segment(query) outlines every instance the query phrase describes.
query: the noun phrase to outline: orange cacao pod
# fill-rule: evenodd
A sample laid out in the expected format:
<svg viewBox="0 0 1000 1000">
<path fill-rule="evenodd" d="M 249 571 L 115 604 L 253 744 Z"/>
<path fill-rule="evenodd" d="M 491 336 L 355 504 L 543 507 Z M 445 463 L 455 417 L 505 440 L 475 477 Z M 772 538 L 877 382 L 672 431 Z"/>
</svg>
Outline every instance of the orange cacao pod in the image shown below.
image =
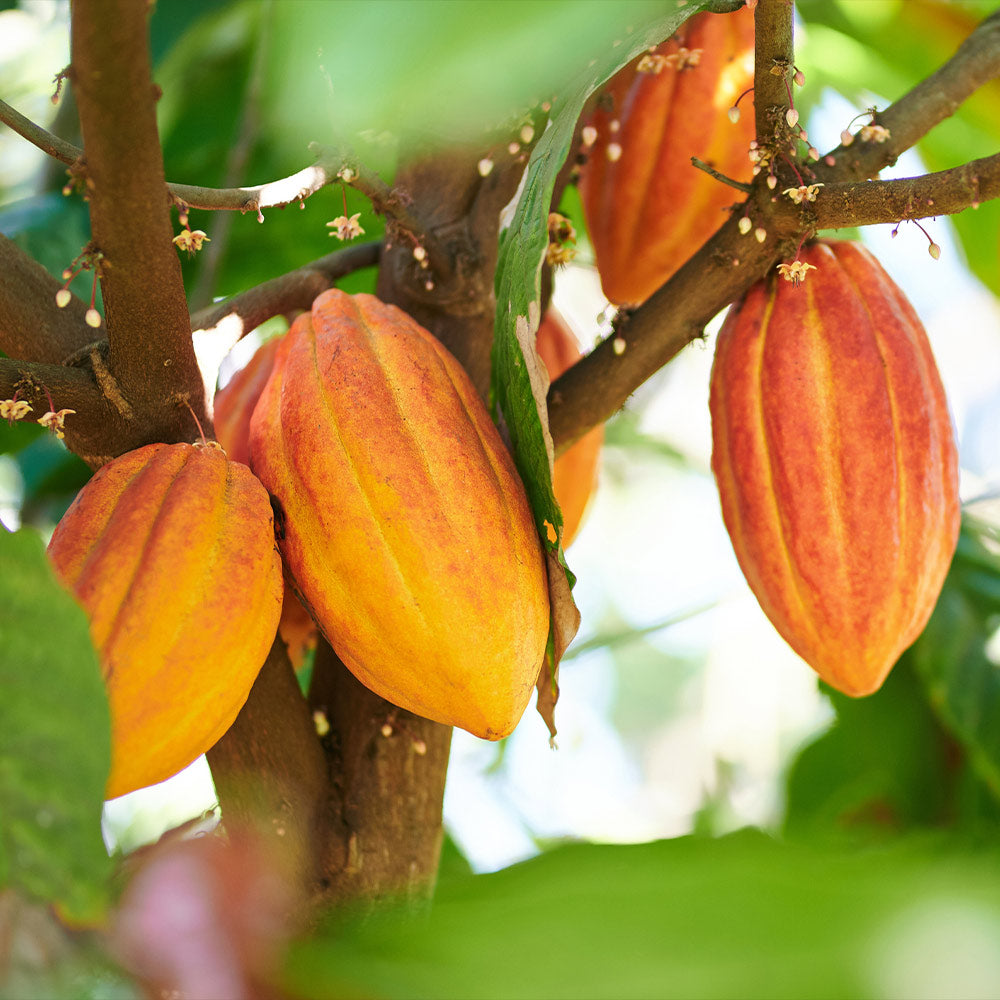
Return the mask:
<svg viewBox="0 0 1000 1000">
<path fill-rule="evenodd" d="M 165 779 L 192 762 L 224 734 L 243 705 L 274 638 L 281 608 L 282 586 L 280 559 L 274 545 L 272 515 L 266 492 L 247 467 L 229 461 L 222 449 L 188 444 L 152 444 L 123 455 L 101 468 L 80 492 L 54 531 L 48 550 L 55 569 L 88 614 L 92 638 L 104 672 L 112 718 L 112 768 L 105 794 L 110 798 Z"/>
<path fill-rule="evenodd" d="M 280 506 L 279 545 L 298 592 L 343 662 L 371 690 L 405 709 L 493 740 L 510 733 L 523 713 L 541 666 L 548 634 L 549 608 L 545 566 L 530 507 L 511 459 L 466 373 L 440 343 L 403 312 L 373 297 L 332 290 L 322 294 L 284 337 L 273 372 L 250 421 L 252 466 Z"/>
<path fill-rule="evenodd" d="M 605 295 L 614 303 L 641 303 L 660 287 L 725 221 L 724 211 L 734 200 L 732 190 L 691 164 L 694 155 L 734 179 L 749 182 L 753 168 L 747 155 L 754 132 L 753 114 L 743 114 L 736 125 L 728 119 L 728 110 L 753 81 L 754 24 L 752 12 L 744 8 L 732 14 L 701 13 L 689 19 L 672 38 L 613 77 L 589 123 L 597 134 L 581 172 L 579 185 L 584 214 Z M 639 71 L 641 65 L 658 71 Z"/>
<path fill-rule="evenodd" d="M 554 493 L 563 514 L 563 546 L 568 547 L 576 537 L 596 484 L 599 457 L 604 437 L 603 425 L 599 425 L 587 433 L 557 458 L 554 465 L 553 482 Z M 554 309 L 550 308 L 540 324 L 536 340 L 536 347 L 552 381 L 583 356 L 576 340 L 562 318 Z"/>
<path fill-rule="evenodd" d="M 869 252 L 857 243 L 830 241 L 803 249 L 801 260 L 816 267 L 801 288 L 781 279 L 757 283 L 729 314 L 720 333 L 711 377 L 712 457 L 725 523 L 742 569 L 761 606 L 780 634 L 829 684 L 854 697 L 877 691 L 898 657 L 921 632 L 934 607 L 957 543 L 960 518 L 956 450 L 944 392 L 925 332 L 911 305 Z"/>
</svg>

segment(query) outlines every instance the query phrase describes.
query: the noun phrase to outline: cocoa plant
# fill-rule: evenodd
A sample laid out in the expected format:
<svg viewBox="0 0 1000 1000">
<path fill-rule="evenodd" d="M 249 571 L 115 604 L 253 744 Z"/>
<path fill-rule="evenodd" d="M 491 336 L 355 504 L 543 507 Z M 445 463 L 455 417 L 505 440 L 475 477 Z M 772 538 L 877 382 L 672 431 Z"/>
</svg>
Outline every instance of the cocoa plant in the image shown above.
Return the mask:
<svg viewBox="0 0 1000 1000">
<path fill-rule="evenodd" d="M 70 60 L 51 87 L 55 120 L 0 99 L 5 139 L 44 152 L 48 164 L 0 205 L 0 444 L 26 482 L 34 446 L 59 470 L 36 504 L 19 503 L 0 534 L 0 929 L 24 928 L 0 963 L 3 988 L 122 976 L 154 995 L 471 995 L 489 981 L 502 994 L 614 992 L 579 954 L 560 954 L 546 882 L 511 932 L 522 953 L 556 954 L 557 985 L 542 961 L 486 972 L 496 941 L 468 938 L 483 921 L 447 915 L 466 890 L 441 820 L 453 725 L 495 742 L 518 727 L 533 694 L 553 743 L 576 650 L 637 640 L 637 631 L 573 642 L 580 624 L 572 552 L 602 444 L 623 452 L 620 410 L 723 312 L 710 398 L 720 505 L 743 573 L 774 627 L 827 684 L 844 734 L 894 733 L 881 705 L 903 705 L 938 796 L 921 812 L 881 776 L 912 753 L 873 751 L 870 768 L 853 780 L 862 755 L 838 750 L 843 786 L 822 766 L 834 739 L 803 752 L 788 784 L 832 811 L 826 829 L 947 823 L 973 813 L 992 830 L 1000 809 L 1000 747 L 991 722 L 1000 705 L 988 653 L 1000 576 L 987 527 L 959 516 L 957 456 L 947 402 L 920 320 L 871 254 L 828 233 L 883 224 L 921 241 L 921 220 L 955 215 L 962 242 L 993 294 L 1000 290 L 995 220 L 1000 184 L 995 138 L 1000 19 L 913 0 L 899 23 L 939 46 L 933 63 L 903 81 L 883 70 L 894 104 L 852 107 L 833 143 L 807 133 L 808 112 L 847 69 L 796 57 L 791 0 L 704 0 L 675 4 L 523 5 L 414 5 L 222 4 L 207 13 L 179 4 L 76 0 L 65 14 Z M 103 802 L 173 775 L 206 752 L 219 811 L 167 833 L 159 844 L 109 859 L 99 832 Z M 691 870 L 755 864 L 778 884 L 813 884 L 817 872 L 751 842 L 706 841 Z M 667 917 L 646 896 L 684 845 L 649 851 L 614 918 L 638 941 Z M 616 307 L 580 325 L 582 356 L 559 323 L 569 267 L 584 264 Z M 414 961 L 389 923 L 352 919 L 395 903 L 431 912 Z M 582 853 L 573 871 L 593 880 L 580 914 L 599 912 L 617 862 L 592 865 Z M 797 9 L 815 35 L 848 31 L 827 5 L 802 0 Z M 170 922 L 177 912 L 219 932 L 203 966 L 190 936 Z M 449 940 L 454 980 L 427 960 L 426 928 Z M 641 994 L 654 981 L 701 993 L 674 968 L 669 976 L 615 980 Z M 916 146 L 926 160 L 914 177 L 878 176 Z M 957 110 L 973 149 L 933 138 Z M 742 902 L 725 888 L 708 910 L 742 912 Z M 263 340 L 246 367 L 220 358 Z M 240 82 L 240 114 L 223 111 L 233 78 Z M 475 898 L 503 900 L 510 872 Z M 823 988 L 853 990 L 836 963 Z M 903 890 L 922 877 L 899 862 Z M 751 970 L 759 940 L 733 967 Z M 406 973 L 377 966 L 396 955 Z"/>
</svg>

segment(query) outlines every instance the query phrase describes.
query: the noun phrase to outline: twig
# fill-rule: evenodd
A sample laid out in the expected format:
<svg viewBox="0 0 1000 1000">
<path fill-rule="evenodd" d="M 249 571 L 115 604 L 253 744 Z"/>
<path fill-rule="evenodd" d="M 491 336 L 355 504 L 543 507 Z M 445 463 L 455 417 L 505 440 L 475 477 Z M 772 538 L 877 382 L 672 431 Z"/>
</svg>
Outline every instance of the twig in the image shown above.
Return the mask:
<svg viewBox="0 0 1000 1000">
<path fill-rule="evenodd" d="M 690 161 L 694 167 L 705 172 L 717 180 L 726 185 L 748 194 L 752 189 L 752 185 L 747 183 L 737 181 L 720 172 L 705 162 L 696 157 L 692 156 Z"/>
<path fill-rule="evenodd" d="M 340 278 L 356 270 L 378 265 L 383 245 L 377 242 L 345 247 L 296 270 L 270 280 L 192 315 L 191 322 L 194 330 L 212 330 L 229 317 L 236 317 L 241 324 L 240 337 L 274 316 L 308 308 L 316 297 Z"/>
</svg>

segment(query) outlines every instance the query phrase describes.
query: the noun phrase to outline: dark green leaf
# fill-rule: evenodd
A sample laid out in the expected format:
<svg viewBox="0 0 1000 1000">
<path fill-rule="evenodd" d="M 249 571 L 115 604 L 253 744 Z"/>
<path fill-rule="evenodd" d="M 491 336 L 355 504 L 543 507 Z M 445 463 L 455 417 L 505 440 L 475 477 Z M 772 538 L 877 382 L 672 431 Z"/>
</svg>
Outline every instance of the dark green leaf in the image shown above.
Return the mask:
<svg viewBox="0 0 1000 1000">
<path fill-rule="evenodd" d="M 0 529 L 0 842 L 0 886 L 12 886 L 40 899 L 60 902 L 70 915 L 84 919 L 101 907 L 110 866 L 101 838 L 100 825 L 104 789 L 110 765 L 110 719 L 104 687 L 85 615 L 67 591 L 55 579 L 39 536 L 28 529 L 12 534 Z"/>
<path fill-rule="evenodd" d="M 570 845 L 492 875 L 443 879 L 432 911 L 424 918 L 388 917 L 340 923 L 293 951 L 287 977 L 298 995 L 310 998 L 337 997 L 586 998 L 824 998 L 967 994 L 985 973 L 989 982 L 979 996 L 998 989 L 994 934 L 1000 917 L 1000 857 L 995 850 L 964 856 L 944 854 L 933 841 L 898 842 L 890 847 L 839 853 L 778 844 L 751 830 L 718 840 L 690 838 L 631 846 Z"/>
</svg>

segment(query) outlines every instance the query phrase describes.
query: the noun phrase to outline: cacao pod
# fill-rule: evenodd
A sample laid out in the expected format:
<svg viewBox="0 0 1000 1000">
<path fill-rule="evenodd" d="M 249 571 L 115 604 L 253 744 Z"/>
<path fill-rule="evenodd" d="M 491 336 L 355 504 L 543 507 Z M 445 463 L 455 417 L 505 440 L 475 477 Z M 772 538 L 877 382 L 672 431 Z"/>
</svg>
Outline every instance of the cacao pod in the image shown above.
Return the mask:
<svg viewBox="0 0 1000 1000">
<path fill-rule="evenodd" d="M 270 374 L 282 338 L 278 336 L 264 342 L 241 369 L 215 394 L 214 421 L 217 438 L 232 460 L 249 464 L 249 438 L 250 418 Z M 286 583 L 278 632 L 286 646 L 290 661 L 296 670 L 303 666 L 307 652 L 315 646 L 317 637 L 316 625 L 291 588 Z"/>
<path fill-rule="evenodd" d="M 800 259 L 816 268 L 800 288 L 782 280 L 758 282 L 730 312 L 720 332 L 711 378 L 712 458 L 724 519 L 741 568 L 766 615 L 794 650 L 829 684 L 851 696 L 877 691 L 900 654 L 918 637 L 933 609 L 957 543 L 960 516 L 956 449 L 943 388 L 923 327 L 908 301 L 870 253 L 858 243 L 829 241 L 804 248 Z"/>
<path fill-rule="evenodd" d="M 492 740 L 509 734 L 523 713 L 541 666 L 548 635 L 549 603 L 542 551 L 524 489 L 498 433 L 464 370 L 433 336 L 403 312 L 372 297 L 331 290 L 317 297 L 310 312 L 299 315 L 281 344 L 275 366 L 251 419 L 251 464 L 280 507 L 279 545 L 300 597 L 345 665 L 371 690 L 404 709 Z"/>
<path fill-rule="evenodd" d="M 214 425 L 217 438 L 231 460 L 249 465 L 249 421 L 254 407 L 270 374 L 281 337 L 275 337 L 263 343 L 254 353 L 246 365 L 234 374 L 227 384 L 216 392 L 214 403 Z"/>
<path fill-rule="evenodd" d="M 576 537 L 596 484 L 599 458 L 604 436 L 603 425 L 599 425 L 582 437 L 554 461 L 553 490 L 563 515 L 563 547 L 568 547 Z M 550 307 L 540 324 L 536 339 L 536 347 L 550 377 L 553 381 L 583 356 L 575 337 L 556 310 Z"/>
<path fill-rule="evenodd" d="M 80 492 L 55 529 L 48 550 L 57 573 L 85 609 L 107 686 L 112 720 L 112 767 L 105 792 L 109 799 L 169 777 L 203 754 L 225 733 L 243 705 L 274 638 L 281 609 L 282 583 L 280 559 L 274 545 L 272 513 L 265 490 L 246 466 L 229 461 L 221 448 L 186 444 L 152 444 L 128 453 L 103 466 Z"/>
<path fill-rule="evenodd" d="M 743 114 L 736 125 L 728 119 L 728 110 L 753 81 L 754 32 L 753 13 L 745 8 L 731 14 L 700 13 L 689 19 L 672 38 L 624 69 L 611 80 L 588 123 L 597 133 L 578 180 L 583 210 L 605 296 L 616 304 L 639 304 L 657 290 L 725 221 L 724 211 L 733 203 L 733 191 L 691 163 L 694 155 L 735 180 L 750 181 L 753 168 L 747 154 L 754 132 L 753 114 Z"/>
</svg>

